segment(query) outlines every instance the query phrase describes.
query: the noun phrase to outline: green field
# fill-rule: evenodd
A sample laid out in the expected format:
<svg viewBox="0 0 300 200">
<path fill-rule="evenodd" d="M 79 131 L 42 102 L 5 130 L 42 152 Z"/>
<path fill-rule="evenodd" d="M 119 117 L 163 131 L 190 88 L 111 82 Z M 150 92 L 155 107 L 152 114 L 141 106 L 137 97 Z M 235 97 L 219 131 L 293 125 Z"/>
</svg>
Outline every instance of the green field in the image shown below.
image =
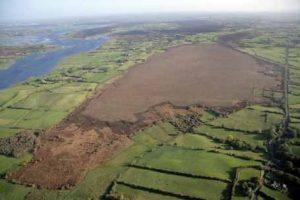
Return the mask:
<svg viewBox="0 0 300 200">
<path fill-rule="evenodd" d="M 213 126 L 202 125 L 195 130 L 200 133 L 204 133 L 212 136 L 225 139 L 229 138 L 238 139 L 247 143 L 255 145 L 262 147 L 264 146 L 264 142 L 265 142 L 267 138 L 266 134 L 260 133 L 255 134 L 251 133 L 247 133 L 239 131 L 235 131 L 225 130 L 226 129 L 211 127 Z"/>
<path fill-rule="evenodd" d="M 21 166 L 25 163 L 31 160 L 32 156 L 33 155 L 27 154 L 25 154 L 20 157 L 21 158 L 16 158 L 8 157 L 0 155 L 0 174 L 6 174 L 6 173 L 16 169 Z"/>
<path fill-rule="evenodd" d="M 290 198 L 289 198 L 284 194 L 280 192 L 269 188 L 265 186 L 260 190 L 268 196 L 276 200 L 290 200 Z"/>
<path fill-rule="evenodd" d="M 166 146 L 153 151 L 143 156 L 143 158 L 137 161 L 135 164 L 143 166 L 151 167 L 159 169 L 163 169 L 172 171 L 176 171 L 186 173 L 206 176 L 218 178 L 226 180 L 231 180 L 233 173 L 235 167 L 243 166 L 260 165 L 260 163 L 253 161 L 249 161 L 243 160 L 226 155 L 212 152 L 192 150 L 183 149 L 174 147 Z M 195 163 L 191 165 L 186 165 L 186 163 Z"/>
<path fill-rule="evenodd" d="M 192 197 L 197 197 L 207 199 L 221 199 L 223 194 L 224 190 L 226 190 L 227 184 L 219 181 L 217 181 L 202 179 L 191 178 L 182 176 L 177 176 L 160 173 L 144 170 L 133 168 L 131 168 L 123 174 L 121 176 L 118 180 L 123 182 L 145 187 L 148 188 L 152 188 L 177 194 L 181 194 L 188 195 Z"/>
<path fill-rule="evenodd" d="M 257 110 L 247 109 L 247 108 L 233 113 L 228 116 L 223 118 L 219 118 L 208 123 L 214 126 L 229 128 L 229 129 L 246 131 L 255 132 L 260 132 L 264 130 L 269 129 L 274 125 L 279 124 L 282 119 L 282 115 L 273 113 Z"/>
<path fill-rule="evenodd" d="M 178 198 L 165 195 L 162 195 L 145 191 L 132 188 L 121 184 L 117 184 L 115 187 L 113 194 L 114 195 L 135 200 L 155 200 L 160 199 L 171 200 L 175 200 Z"/>
<path fill-rule="evenodd" d="M 20 200 L 25 199 L 25 196 L 33 189 L 26 187 L 20 185 L 7 183 L 7 182 L 1 179 L 0 182 L 0 199 L 16 200 Z"/>
<path fill-rule="evenodd" d="M 193 134 L 185 134 L 183 135 L 179 135 L 176 139 L 172 140 L 171 144 L 175 146 L 182 147 L 190 148 L 194 149 L 192 148 L 198 149 L 196 148 L 202 149 L 206 149 L 221 148 L 222 146 L 223 145 L 214 142 L 210 139 L 204 136 Z"/>
<path fill-rule="evenodd" d="M 260 175 L 260 170 L 252 168 L 242 168 L 239 170 L 239 174 L 238 181 L 240 181 L 249 180 L 254 177 L 258 177 L 259 179 Z"/>
<path fill-rule="evenodd" d="M 300 156 L 300 146 L 298 145 L 292 145 L 291 148 L 293 153 L 299 156 Z"/>
</svg>

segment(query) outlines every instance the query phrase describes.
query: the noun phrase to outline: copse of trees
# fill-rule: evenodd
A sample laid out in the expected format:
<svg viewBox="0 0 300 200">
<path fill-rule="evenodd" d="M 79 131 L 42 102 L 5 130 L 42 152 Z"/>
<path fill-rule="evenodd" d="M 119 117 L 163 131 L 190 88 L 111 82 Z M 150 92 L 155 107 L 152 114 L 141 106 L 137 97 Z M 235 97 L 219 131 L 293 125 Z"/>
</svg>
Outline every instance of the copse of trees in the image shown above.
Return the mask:
<svg viewBox="0 0 300 200">
<path fill-rule="evenodd" d="M 252 194 L 255 189 L 260 185 L 260 181 L 258 177 L 253 177 L 249 180 L 247 180 L 239 182 L 238 189 L 238 191 L 241 195 L 251 197 Z"/>
<path fill-rule="evenodd" d="M 201 124 L 201 120 L 200 122 L 198 114 L 191 114 L 183 116 L 181 115 L 177 116 L 175 120 L 171 120 L 171 124 L 177 128 L 180 131 L 184 133 L 188 133 L 187 132 L 193 133 L 194 131 L 194 127 L 196 127 L 200 125 Z"/>
<path fill-rule="evenodd" d="M 295 155 L 292 151 L 289 145 L 286 140 L 282 139 L 278 139 L 274 144 L 275 148 L 275 154 L 278 159 L 287 161 L 291 161 L 297 163 L 299 163 L 300 158 L 298 157 L 300 156 Z"/>
<path fill-rule="evenodd" d="M 7 138 L 0 138 L 0 156 L 2 153 L 2 155 L 14 157 L 18 157 L 22 155 L 24 153 L 33 150 L 36 143 L 36 135 L 32 133 L 28 132 L 21 132 L 15 135 Z"/>
<path fill-rule="evenodd" d="M 244 150 L 248 150 L 255 151 L 260 149 L 260 147 L 258 147 L 258 146 L 247 143 L 246 142 L 239 139 L 240 138 L 235 138 L 231 135 L 230 135 L 225 139 L 224 143 L 230 146 L 235 149 Z"/>
</svg>

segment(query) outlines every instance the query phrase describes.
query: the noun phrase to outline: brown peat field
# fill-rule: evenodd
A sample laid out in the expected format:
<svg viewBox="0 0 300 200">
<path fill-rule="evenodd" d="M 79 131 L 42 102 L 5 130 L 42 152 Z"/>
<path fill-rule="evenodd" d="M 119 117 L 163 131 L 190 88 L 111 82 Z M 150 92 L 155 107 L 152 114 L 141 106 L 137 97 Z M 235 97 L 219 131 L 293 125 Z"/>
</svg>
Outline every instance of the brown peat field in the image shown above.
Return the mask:
<svg viewBox="0 0 300 200">
<path fill-rule="evenodd" d="M 211 106 L 232 106 L 239 102 L 244 101 L 254 102 L 258 100 L 254 94 L 256 89 L 270 88 L 274 86 L 275 79 L 269 76 L 265 76 L 262 72 L 269 70 L 271 66 L 261 63 L 249 56 L 230 49 L 217 44 L 203 44 L 198 46 L 188 45 L 172 48 L 164 53 L 155 55 L 149 59 L 146 63 L 138 65 L 131 69 L 124 77 L 113 84 L 96 98 L 92 100 L 82 113 L 85 115 L 103 121 L 115 122 L 116 121 L 128 121 L 133 122 L 137 120 L 135 114 L 144 112 L 150 107 L 165 102 L 169 102 L 176 106 L 184 106 L 196 104 Z"/>
</svg>

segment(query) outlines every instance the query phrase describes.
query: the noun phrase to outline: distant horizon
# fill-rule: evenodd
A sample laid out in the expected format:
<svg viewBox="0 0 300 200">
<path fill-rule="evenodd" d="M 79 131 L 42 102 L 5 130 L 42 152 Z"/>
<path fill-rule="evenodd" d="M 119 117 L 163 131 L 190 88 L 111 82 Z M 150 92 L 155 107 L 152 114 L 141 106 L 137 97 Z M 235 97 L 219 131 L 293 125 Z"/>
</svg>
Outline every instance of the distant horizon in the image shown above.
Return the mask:
<svg viewBox="0 0 300 200">
<path fill-rule="evenodd" d="M 133 20 L 133 18 L 138 16 L 140 17 L 135 20 L 140 21 L 144 19 L 150 20 L 150 17 L 165 17 L 160 19 L 163 20 L 169 18 L 175 15 L 198 18 L 201 17 L 214 17 L 225 15 L 239 15 L 258 16 L 256 17 L 263 16 L 299 16 L 300 20 L 300 13 L 297 11 L 291 11 L 279 12 L 275 11 L 263 12 L 246 11 L 234 12 L 227 11 L 219 12 L 208 11 L 204 12 L 192 12 L 180 11 L 178 12 L 162 12 L 132 13 L 115 13 L 98 15 L 74 16 L 54 17 L 44 18 L 22 19 L 0 19 L 0 24 L 14 23 L 19 24 L 19 23 L 24 24 L 32 25 L 42 23 L 48 23 L 60 21 L 60 22 L 71 21 L 80 21 L 91 20 L 91 21 L 100 19 L 105 21 L 108 20 L 117 20 L 121 18 L 121 20 Z"/>
<path fill-rule="evenodd" d="M 37 0 L 29 0 L 25 1 L 21 0 L 0 0 L 0 22 L 23 22 L 68 19 L 78 19 L 126 15 L 143 15 L 160 14 L 189 13 L 208 14 L 225 13 L 229 14 L 254 13 L 254 14 L 271 13 L 279 14 L 300 13 L 300 1 L 296 0 L 221 0 L 186 0 L 183 2 L 180 0 L 166 0 L 162 1 L 156 0 L 112 0 L 108 1 L 100 0 L 45 0 L 41 1 Z"/>
</svg>

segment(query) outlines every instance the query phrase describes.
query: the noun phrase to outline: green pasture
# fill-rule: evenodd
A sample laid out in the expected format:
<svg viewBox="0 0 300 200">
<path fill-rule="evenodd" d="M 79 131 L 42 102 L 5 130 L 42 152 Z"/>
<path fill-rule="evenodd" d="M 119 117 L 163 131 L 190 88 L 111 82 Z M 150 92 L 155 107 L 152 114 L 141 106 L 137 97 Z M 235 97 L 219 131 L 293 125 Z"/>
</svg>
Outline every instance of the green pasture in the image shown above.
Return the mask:
<svg viewBox="0 0 300 200">
<path fill-rule="evenodd" d="M 263 133 L 256 133 L 258 134 L 249 133 L 238 131 L 232 131 L 220 128 L 216 128 L 211 126 L 206 125 L 202 125 L 196 128 L 196 132 L 202 133 L 219 138 L 228 139 L 226 138 L 234 139 L 238 139 L 247 143 L 250 144 L 256 145 L 262 147 L 264 146 L 264 142 L 268 139 L 267 135 Z"/>
<path fill-rule="evenodd" d="M 298 145 L 292 145 L 290 146 L 292 150 L 292 151 L 295 155 L 300 156 L 300 146 Z"/>
<path fill-rule="evenodd" d="M 129 168 L 126 172 L 122 174 L 118 180 L 128 183 L 141 186 L 148 188 L 152 188 L 170 192 L 172 193 L 188 195 L 192 197 L 197 197 L 207 199 L 222 199 L 224 190 L 226 190 L 227 184 L 223 182 L 219 181 L 203 179 L 191 178 L 182 176 L 178 176 L 161 173 L 154 172 L 152 171 L 133 168 Z"/>
<path fill-rule="evenodd" d="M 124 198 L 128 198 L 134 200 L 156 200 L 160 199 L 169 200 L 176 200 L 179 198 L 163 195 L 158 194 L 132 188 L 121 184 L 116 184 L 113 194 L 117 195 L 118 196 L 123 196 Z"/>
<path fill-rule="evenodd" d="M 261 192 L 266 194 L 268 196 L 276 200 L 290 200 L 290 199 L 286 194 L 282 193 L 279 191 L 274 190 L 269 188 L 265 186 L 264 185 L 260 191 L 261 191 Z"/>
<path fill-rule="evenodd" d="M 167 146 L 162 147 L 154 150 L 146 154 L 140 159 L 136 161 L 136 164 L 144 166 L 173 171 L 205 176 L 214 177 L 222 179 L 227 180 L 231 179 L 233 175 L 235 166 L 236 167 L 254 165 L 260 165 L 260 163 L 253 161 L 248 161 L 232 157 L 227 155 L 216 153 L 204 151 L 191 150 L 173 147 Z M 194 163 L 188 166 L 186 163 Z"/>
<path fill-rule="evenodd" d="M 27 194 L 33 190 L 33 188 L 31 188 L 20 185 L 9 183 L 2 179 L 0 179 L 0 199 L 9 200 L 24 200 Z"/>
<path fill-rule="evenodd" d="M 217 148 L 221 148 L 222 146 L 223 145 L 214 142 L 210 139 L 204 136 L 193 134 L 182 134 L 184 135 L 180 135 L 170 142 L 170 144 L 175 146 L 187 148 L 210 149 Z"/>
<path fill-rule="evenodd" d="M 31 154 L 27 154 L 27 153 L 18 158 L 3 156 L 4 155 L 0 155 L 0 174 L 5 174 L 14 170 L 18 168 L 24 164 L 31 160 L 32 156 Z"/>
<path fill-rule="evenodd" d="M 211 111 L 206 111 L 204 112 L 203 112 L 199 118 L 202 122 L 207 122 L 213 120 L 217 117 L 216 114 Z"/>
<path fill-rule="evenodd" d="M 282 115 L 257 110 L 247 109 L 247 108 L 233 113 L 225 117 L 221 117 L 217 119 L 210 122 L 208 123 L 214 126 L 224 127 L 227 128 L 231 129 L 247 131 L 254 132 L 260 132 L 264 130 L 270 129 L 272 126 L 280 123 L 282 119 Z"/>
<path fill-rule="evenodd" d="M 261 171 L 257 169 L 253 168 L 240 168 L 239 171 L 239 176 L 238 181 L 242 181 L 249 180 L 254 177 L 260 178 Z"/>
</svg>

